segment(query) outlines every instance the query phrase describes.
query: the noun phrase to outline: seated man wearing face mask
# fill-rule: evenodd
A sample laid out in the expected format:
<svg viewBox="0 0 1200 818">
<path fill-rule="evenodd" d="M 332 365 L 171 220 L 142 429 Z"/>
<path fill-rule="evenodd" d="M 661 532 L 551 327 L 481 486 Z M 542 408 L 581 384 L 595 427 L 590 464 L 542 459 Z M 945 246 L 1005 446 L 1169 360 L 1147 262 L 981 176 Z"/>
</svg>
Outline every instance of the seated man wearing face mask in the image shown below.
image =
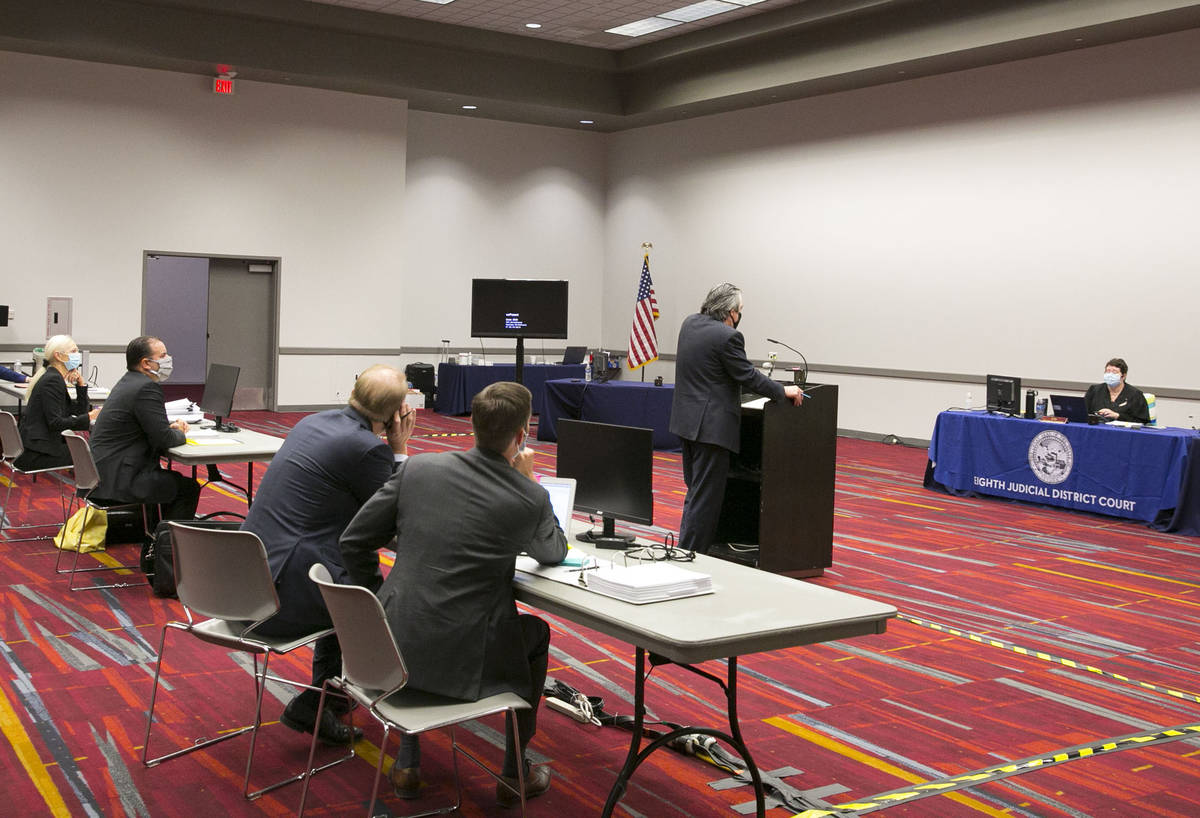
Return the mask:
<svg viewBox="0 0 1200 818">
<path fill-rule="evenodd" d="M 1144 395 L 1139 389 L 1125 382 L 1128 369 L 1126 362 L 1121 358 L 1113 358 L 1107 362 L 1103 377 L 1103 383 L 1089 387 L 1085 396 L 1085 404 L 1089 414 L 1098 415 L 1105 421 L 1122 421 L 1138 423 L 1149 423 L 1150 419 L 1148 405 Z"/>
<path fill-rule="evenodd" d="M 111 500 L 161 506 L 164 519 L 190 519 L 194 517 L 200 491 L 199 484 L 181 473 L 161 468 L 159 461 L 165 450 L 185 443 L 188 424 L 181 420 L 168 422 L 161 383 L 167 380 L 172 370 L 172 361 L 162 340 L 151 336 L 141 336 L 128 343 L 126 351 L 127 371 L 112 389 L 91 434 L 90 444 L 100 478 L 96 496 Z M 151 526 L 156 522 L 156 515 L 151 513 Z"/>
</svg>

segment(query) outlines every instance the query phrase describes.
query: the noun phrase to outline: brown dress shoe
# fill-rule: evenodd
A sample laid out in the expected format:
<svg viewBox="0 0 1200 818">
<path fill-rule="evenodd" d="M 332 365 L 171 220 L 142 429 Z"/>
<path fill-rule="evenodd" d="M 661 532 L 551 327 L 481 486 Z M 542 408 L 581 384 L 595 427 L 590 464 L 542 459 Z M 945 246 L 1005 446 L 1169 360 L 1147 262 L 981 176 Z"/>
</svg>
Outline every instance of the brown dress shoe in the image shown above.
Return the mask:
<svg viewBox="0 0 1200 818">
<path fill-rule="evenodd" d="M 550 788 L 551 780 L 551 769 L 546 765 L 530 767 L 525 776 L 525 796 L 526 800 L 536 797 L 544 793 Z M 505 784 L 497 784 L 497 802 L 501 807 L 509 808 L 520 804 L 520 797 L 517 792 L 518 782 L 516 777 L 501 776 L 501 780 Z"/>
<path fill-rule="evenodd" d="M 419 767 L 403 768 L 393 767 L 391 778 L 393 790 L 396 796 L 403 799 L 413 800 L 420 797 L 421 781 Z"/>
</svg>

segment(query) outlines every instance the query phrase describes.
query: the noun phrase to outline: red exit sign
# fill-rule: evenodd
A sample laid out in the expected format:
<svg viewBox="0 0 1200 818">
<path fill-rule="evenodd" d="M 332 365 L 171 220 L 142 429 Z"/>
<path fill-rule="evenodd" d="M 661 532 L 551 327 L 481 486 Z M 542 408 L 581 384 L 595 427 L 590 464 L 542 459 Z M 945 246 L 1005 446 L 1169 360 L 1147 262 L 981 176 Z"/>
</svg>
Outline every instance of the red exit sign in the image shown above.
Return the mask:
<svg viewBox="0 0 1200 818">
<path fill-rule="evenodd" d="M 216 77 L 213 82 L 213 90 L 215 94 L 232 95 L 234 92 L 234 80 L 231 78 L 226 78 Z"/>
</svg>

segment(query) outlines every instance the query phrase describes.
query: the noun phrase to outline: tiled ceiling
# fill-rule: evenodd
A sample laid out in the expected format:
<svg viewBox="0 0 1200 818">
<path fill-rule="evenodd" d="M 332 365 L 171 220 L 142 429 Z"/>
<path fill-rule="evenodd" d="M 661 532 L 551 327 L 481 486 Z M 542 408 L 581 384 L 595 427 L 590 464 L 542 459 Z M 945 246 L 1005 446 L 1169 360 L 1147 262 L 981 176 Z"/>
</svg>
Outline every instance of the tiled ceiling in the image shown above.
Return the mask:
<svg viewBox="0 0 1200 818">
<path fill-rule="evenodd" d="M 443 4 L 418 0 L 307 0 L 317 3 L 521 35 L 533 38 L 615 50 L 623 49 L 722 24 L 774 9 L 802 4 L 806 0 L 765 0 L 746 6 L 737 5 L 748 0 L 719 4 L 712 7 L 730 6 L 729 10 L 636 37 L 605 33 L 609 29 L 675 11 L 696 4 L 696 0 L 458 0 Z M 540 24 L 541 28 L 534 30 L 526 27 L 527 22 Z"/>
</svg>

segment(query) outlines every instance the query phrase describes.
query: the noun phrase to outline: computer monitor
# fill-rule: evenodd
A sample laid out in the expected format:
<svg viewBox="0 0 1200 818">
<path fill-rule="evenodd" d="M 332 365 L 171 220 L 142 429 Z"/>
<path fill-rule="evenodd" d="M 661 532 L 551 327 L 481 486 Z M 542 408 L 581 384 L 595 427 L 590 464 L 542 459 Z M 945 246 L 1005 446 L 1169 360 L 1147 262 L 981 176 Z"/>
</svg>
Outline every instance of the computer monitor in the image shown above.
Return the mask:
<svg viewBox="0 0 1200 818">
<path fill-rule="evenodd" d="M 217 430 L 224 432 L 237 432 L 238 427 L 223 422 L 231 413 L 237 383 L 240 373 L 240 367 L 215 363 L 210 365 L 203 394 L 200 403 L 201 408 L 215 417 Z"/>
<path fill-rule="evenodd" d="M 591 543 L 601 548 L 626 548 L 631 546 L 634 535 L 615 533 L 615 519 L 649 525 L 653 524 L 653 433 L 651 429 L 560 418 L 558 422 L 557 476 L 574 478 L 576 482 L 574 510 L 603 517 L 602 533 L 586 532 L 577 536 L 580 541 Z"/>
<path fill-rule="evenodd" d="M 986 381 L 986 407 L 989 412 L 995 412 L 1013 415 L 1020 414 L 1020 400 L 1021 382 L 1020 378 L 1014 377 L 993 375 L 989 374 Z"/>
<path fill-rule="evenodd" d="M 568 312 L 568 280 L 509 279 L 472 279 L 471 337 L 478 338 L 489 337 L 563 339 L 567 338 Z"/>
</svg>

